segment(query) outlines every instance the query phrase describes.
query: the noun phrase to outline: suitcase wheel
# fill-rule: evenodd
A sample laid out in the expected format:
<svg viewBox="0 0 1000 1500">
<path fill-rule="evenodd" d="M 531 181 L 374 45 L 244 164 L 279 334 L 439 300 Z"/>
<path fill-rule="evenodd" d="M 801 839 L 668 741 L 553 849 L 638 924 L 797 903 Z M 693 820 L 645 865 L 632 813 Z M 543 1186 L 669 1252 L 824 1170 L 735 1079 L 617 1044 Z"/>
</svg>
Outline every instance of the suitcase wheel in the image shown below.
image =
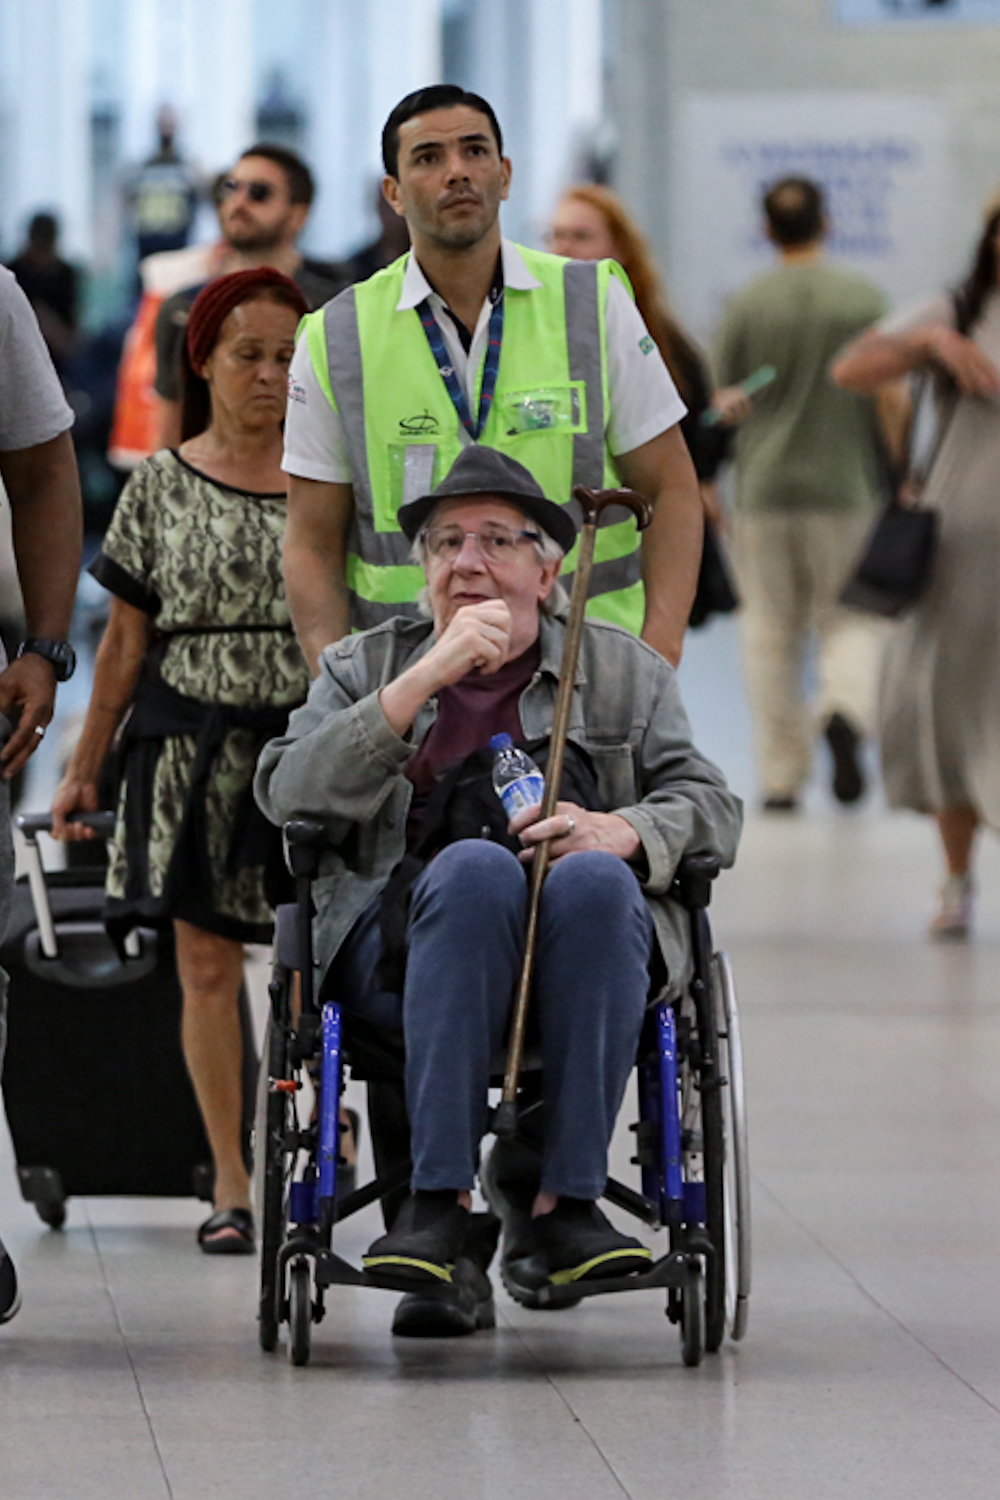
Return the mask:
<svg viewBox="0 0 1000 1500">
<path fill-rule="evenodd" d="M 22 1195 L 25 1200 L 32 1203 L 42 1221 L 52 1229 L 62 1229 L 66 1219 L 66 1198 L 61 1177 L 55 1169 L 43 1167 L 17 1169 Z"/>
</svg>

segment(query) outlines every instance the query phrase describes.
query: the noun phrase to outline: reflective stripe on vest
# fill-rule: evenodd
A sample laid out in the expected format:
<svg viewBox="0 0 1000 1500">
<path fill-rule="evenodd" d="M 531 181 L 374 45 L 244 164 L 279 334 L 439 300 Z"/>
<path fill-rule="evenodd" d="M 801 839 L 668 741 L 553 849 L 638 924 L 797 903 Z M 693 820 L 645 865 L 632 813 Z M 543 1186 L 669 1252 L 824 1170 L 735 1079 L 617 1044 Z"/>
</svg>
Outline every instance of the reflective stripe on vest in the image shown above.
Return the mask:
<svg viewBox="0 0 1000 1500">
<path fill-rule="evenodd" d="M 441 480 L 467 440 L 414 310 L 397 311 L 406 258 L 356 286 L 304 321 L 314 373 L 340 418 L 354 489 L 354 519 L 348 541 L 348 577 L 354 626 L 364 629 L 393 613 L 408 613 L 424 581 L 395 518 L 404 497 L 425 492 Z M 607 364 L 604 335 L 604 307 L 610 275 L 623 275 L 613 262 L 574 262 L 522 248 L 527 269 L 543 284 L 533 291 L 506 290 L 504 339 L 496 395 L 482 440 L 525 463 L 552 498 L 568 497 L 575 483 L 597 488 L 619 482 L 606 448 Z M 599 530 L 591 586 L 592 612 L 638 632 L 643 613 L 636 530 L 632 519 Z M 569 554 L 563 572 L 572 574 L 576 554 Z"/>
</svg>

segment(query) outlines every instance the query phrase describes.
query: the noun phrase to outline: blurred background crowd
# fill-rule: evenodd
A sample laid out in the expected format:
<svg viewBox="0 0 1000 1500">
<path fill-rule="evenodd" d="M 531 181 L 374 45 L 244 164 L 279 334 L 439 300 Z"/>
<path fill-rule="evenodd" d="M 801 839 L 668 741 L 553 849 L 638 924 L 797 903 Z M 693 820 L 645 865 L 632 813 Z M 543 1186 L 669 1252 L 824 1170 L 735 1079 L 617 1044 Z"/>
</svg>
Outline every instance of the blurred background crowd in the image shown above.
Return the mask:
<svg viewBox="0 0 1000 1500">
<path fill-rule="evenodd" d="M 823 255 L 872 289 L 852 335 L 885 311 L 957 279 L 981 228 L 983 207 L 1000 174 L 1000 102 L 992 85 L 1000 59 L 1000 6 L 981 0 L 706 0 L 374 0 L 352 5 L 334 0 L 104 0 L 0 0 L 0 254 L 30 298 L 72 408 L 91 555 L 104 534 L 126 476 L 145 454 L 178 440 L 178 402 L 170 368 L 194 290 L 222 271 L 269 263 L 293 273 L 311 307 L 387 264 L 407 247 L 405 223 L 387 211 L 380 194 L 379 129 L 388 109 L 406 90 L 443 78 L 483 93 L 497 109 L 516 172 L 503 226 L 510 239 L 586 258 L 611 253 L 627 264 L 647 324 L 695 415 L 722 387 L 721 409 L 736 426 L 742 412 L 724 392 L 752 371 L 727 353 L 725 311 L 737 291 L 786 257 L 762 213 L 763 194 L 781 178 L 805 179 L 821 191 Z M 696 456 L 708 511 L 724 531 L 727 502 L 753 455 L 720 468 L 726 445 Z M 757 781 L 763 799 L 795 802 L 797 771 Z M 16 588 L 8 568 L 1 587 L 4 628 L 16 640 Z M 251 149 L 254 182 L 246 191 L 230 174 Z M 101 609 L 88 585 L 82 605 Z"/>
<path fill-rule="evenodd" d="M 963 25 L 963 0 L 937 5 L 914 0 L 763 0 L 751 9 L 728 0 L 657 0 L 376 0 L 350 6 L 337 0 L 199 0 L 0 0 L 0 258 L 13 267 L 36 307 L 77 416 L 76 437 L 91 525 L 106 523 L 120 477 L 107 462 L 118 359 L 136 308 L 141 258 L 217 239 L 213 184 L 254 140 L 287 146 L 305 156 L 319 188 L 299 243 L 305 256 L 348 264 L 350 277 L 378 267 L 378 132 L 388 110 L 407 90 L 440 77 L 457 81 L 489 97 L 503 122 L 516 172 L 504 231 L 519 243 L 542 244 L 561 188 L 581 179 L 613 184 L 649 236 L 681 319 L 703 343 L 709 340 L 725 297 L 768 261 L 758 210 L 759 190 L 787 171 L 820 180 L 831 197 L 834 256 L 868 273 L 894 303 L 938 283 L 960 261 L 975 231 L 980 204 L 997 176 L 995 75 L 1000 29 Z"/>
</svg>

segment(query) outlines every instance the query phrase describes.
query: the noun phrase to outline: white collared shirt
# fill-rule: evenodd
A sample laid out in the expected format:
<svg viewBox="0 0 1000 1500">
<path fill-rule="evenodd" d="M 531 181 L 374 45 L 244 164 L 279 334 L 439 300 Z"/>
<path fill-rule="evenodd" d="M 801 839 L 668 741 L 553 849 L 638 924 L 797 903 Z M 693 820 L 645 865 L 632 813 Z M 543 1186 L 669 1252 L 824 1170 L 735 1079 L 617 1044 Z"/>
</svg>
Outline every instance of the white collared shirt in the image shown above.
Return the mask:
<svg viewBox="0 0 1000 1500">
<path fill-rule="evenodd" d="M 612 455 L 628 453 L 679 422 L 687 410 L 627 290 L 615 276 L 609 282 L 605 312 L 610 407 L 606 430 L 607 446 Z M 305 337 L 299 341 L 290 368 L 283 469 L 296 476 L 332 483 L 352 482 L 339 417 L 316 378 Z M 492 303 L 485 298 L 467 355 L 442 298 L 432 288 L 411 251 L 406 267 L 397 312 L 416 307 L 427 298 L 439 325 L 448 353 L 472 411 L 477 375 L 485 356 Z M 531 292 L 542 284 L 530 273 L 516 244 L 502 239 L 501 250 L 504 287 Z M 471 440 L 463 427 L 459 433 L 465 443 Z"/>
</svg>

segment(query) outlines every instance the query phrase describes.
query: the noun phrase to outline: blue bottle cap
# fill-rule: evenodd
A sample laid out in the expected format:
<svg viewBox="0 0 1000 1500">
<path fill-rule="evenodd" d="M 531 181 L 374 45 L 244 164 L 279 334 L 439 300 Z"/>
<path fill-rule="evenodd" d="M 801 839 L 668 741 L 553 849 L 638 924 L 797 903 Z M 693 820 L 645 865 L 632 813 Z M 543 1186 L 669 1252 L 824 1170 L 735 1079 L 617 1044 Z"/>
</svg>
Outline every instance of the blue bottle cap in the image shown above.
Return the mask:
<svg viewBox="0 0 1000 1500">
<path fill-rule="evenodd" d="M 492 736 L 489 742 L 489 748 L 495 752 L 511 746 L 513 742 L 510 734 L 503 732 Z"/>
</svg>

